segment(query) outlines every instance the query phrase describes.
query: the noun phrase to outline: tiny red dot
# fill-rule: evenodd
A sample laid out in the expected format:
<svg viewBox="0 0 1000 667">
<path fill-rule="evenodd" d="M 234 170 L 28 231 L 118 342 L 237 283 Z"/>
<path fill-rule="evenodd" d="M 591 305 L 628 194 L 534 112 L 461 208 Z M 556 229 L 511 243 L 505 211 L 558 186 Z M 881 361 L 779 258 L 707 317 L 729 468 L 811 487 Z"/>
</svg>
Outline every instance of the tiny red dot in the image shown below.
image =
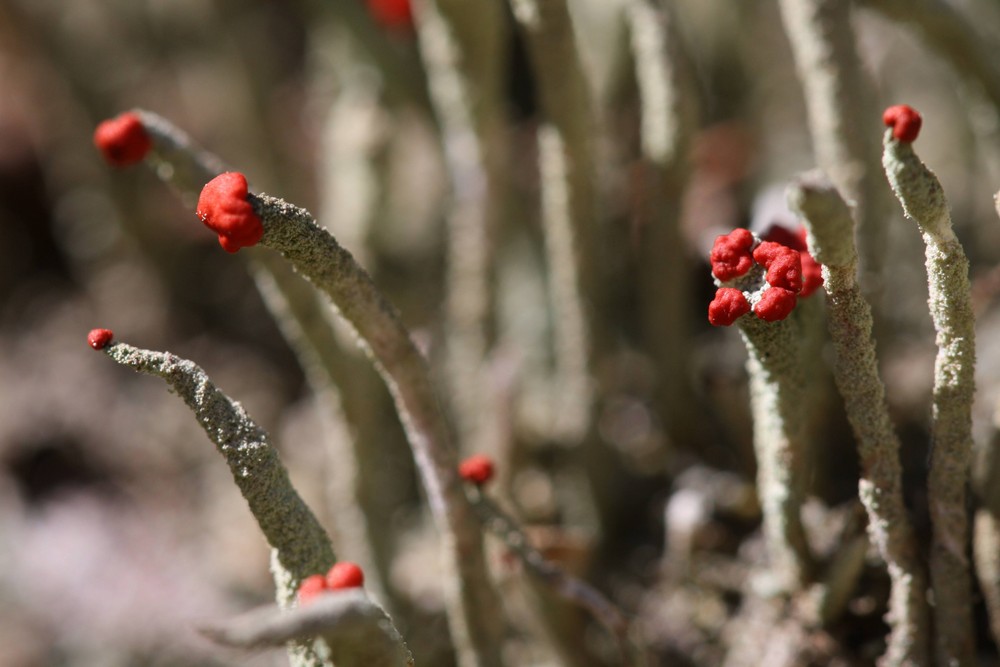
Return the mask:
<svg viewBox="0 0 1000 667">
<path fill-rule="evenodd" d="M 93 138 L 94 143 L 108 163 L 122 167 L 137 163 L 144 159 L 152 146 L 152 141 L 138 115 L 132 112 L 126 112 L 114 118 L 101 122 L 95 130 Z"/>
<path fill-rule="evenodd" d="M 100 350 L 106 347 L 113 340 L 113 332 L 108 329 L 102 329 L 98 328 L 90 331 L 87 337 L 88 344 L 95 350 Z"/>
<path fill-rule="evenodd" d="M 494 476 L 494 463 L 490 457 L 482 454 L 470 456 L 459 464 L 459 475 L 466 481 L 479 485 L 485 484 Z"/>
<path fill-rule="evenodd" d="M 340 590 L 352 588 L 358 588 L 364 586 L 364 575 L 362 569 L 357 564 L 347 561 L 342 561 L 335 564 L 329 571 L 326 576 L 325 581 L 327 588 L 331 590 Z"/>
</svg>

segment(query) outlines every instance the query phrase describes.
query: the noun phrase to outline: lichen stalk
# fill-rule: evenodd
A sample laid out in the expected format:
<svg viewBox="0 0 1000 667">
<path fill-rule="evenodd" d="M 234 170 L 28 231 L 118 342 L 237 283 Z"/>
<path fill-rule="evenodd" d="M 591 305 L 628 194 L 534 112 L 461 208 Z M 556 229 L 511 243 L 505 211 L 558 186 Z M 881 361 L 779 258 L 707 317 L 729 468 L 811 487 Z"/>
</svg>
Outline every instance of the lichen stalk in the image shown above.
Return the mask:
<svg viewBox="0 0 1000 667">
<path fill-rule="evenodd" d="M 523 32 L 534 71 L 544 120 L 538 134 L 543 227 L 550 274 L 549 282 L 555 356 L 553 439 L 569 443 L 577 442 L 587 430 L 594 391 L 590 371 L 607 340 L 599 315 L 603 298 L 603 275 L 598 257 L 598 208 L 594 138 L 597 127 L 591 95 L 565 0 L 509 0 L 519 29 Z"/>
<path fill-rule="evenodd" d="M 782 590 L 797 590 L 812 576 L 812 563 L 800 515 L 802 503 L 803 411 L 801 401 L 805 388 L 805 379 L 798 352 L 801 330 L 797 317 L 793 316 L 778 322 L 767 322 L 747 314 L 737 321 L 748 352 L 747 368 L 749 376 L 755 450 L 758 468 L 758 488 L 763 514 L 763 528 L 769 553 L 771 572 Z"/>
<path fill-rule="evenodd" d="M 872 331 L 871 308 L 861 293 L 857 278 L 857 253 L 854 243 L 854 223 L 847 205 L 826 177 L 812 172 L 800 178 L 788 191 L 789 207 L 802 217 L 807 228 L 810 253 L 822 264 L 830 336 L 835 354 L 834 377 L 856 440 L 860 462 L 859 496 L 868 516 L 869 537 L 887 566 L 891 584 L 888 619 L 890 629 L 886 651 L 879 663 L 885 667 L 917 667 L 930 665 L 928 638 L 928 612 L 926 598 L 926 576 L 903 497 L 899 439 L 889 417 L 884 385 L 880 379 Z"/>
<path fill-rule="evenodd" d="M 456 471 L 457 460 L 450 442 L 450 435 L 429 376 L 427 363 L 412 341 L 395 308 L 382 296 L 368 275 L 326 230 L 321 229 L 307 211 L 265 194 L 249 197 L 265 228 L 261 244 L 280 252 L 295 268 L 327 296 L 359 335 L 359 341 L 376 365 L 393 396 L 444 543 L 445 571 L 454 575 L 444 581 L 454 645 L 469 648 L 460 658 L 463 665 L 498 665 L 497 628 L 502 626 L 494 591 L 488 577 L 478 525 Z"/>
<path fill-rule="evenodd" d="M 361 416 L 366 408 L 346 394 L 342 401 L 336 390 L 356 382 L 358 361 L 352 360 L 334 329 L 329 306 L 281 260 L 266 253 L 253 253 L 247 267 L 265 304 L 306 373 L 310 387 L 324 406 L 324 417 L 330 420 L 346 419 L 352 429 L 352 435 L 363 436 L 370 421 Z M 228 169 L 222 159 L 198 145 L 189 135 L 166 119 L 147 110 L 135 109 L 151 139 L 154 148 L 145 160 L 157 176 L 174 188 L 185 203 L 193 207 L 204 184 Z M 369 504 L 356 484 L 350 489 L 356 501 L 335 511 L 339 528 L 335 530 L 335 535 L 351 535 L 349 551 L 354 559 L 362 562 L 369 573 L 369 587 L 379 593 L 383 588 L 373 564 L 376 540 L 364 538 L 372 533 L 365 514 L 356 510 Z M 357 483 L 348 470 L 358 468 L 357 454 L 340 451 L 338 474 Z M 360 532 L 352 530 L 346 526 L 357 526 L 360 520 L 367 530 Z M 356 450 L 365 441 L 363 437 L 351 442 Z M 348 448 L 341 443 L 332 442 L 331 447 Z M 353 456 L 355 460 L 347 461 L 343 455 Z"/>
<path fill-rule="evenodd" d="M 230 468 L 235 482 L 272 549 L 271 567 L 276 587 L 276 599 L 281 607 L 292 607 L 298 586 L 305 577 L 330 569 L 335 560 L 329 537 L 292 485 L 268 434 L 248 416 L 242 406 L 217 388 L 202 369 L 192 362 L 168 353 L 140 349 L 121 342 L 104 347 L 106 354 L 117 362 L 139 372 L 162 378 L 187 404 Z M 294 667 L 322 667 L 327 664 L 309 645 L 295 644 L 288 649 Z"/>
<path fill-rule="evenodd" d="M 917 156 L 910 143 L 895 139 L 891 130 L 886 130 L 884 142 L 883 165 L 890 184 L 908 218 L 917 223 L 926 246 L 925 258 L 929 290 L 929 308 L 936 332 L 937 355 L 935 363 L 932 403 L 930 467 L 928 481 L 928 500 L 933 529 L 930 563 L 931 579 L 934 591 L 935 649 L 939 664 L 974 665 L 975 661 L 969 563 L 969 531 L 966 504 L 966 492 L 972 455 L 972 406 L 974 395 L 975 336 L 968 260 L 953 230 L 947 202 L 939 181 Z"/>
<path fill-rule="evenodd" d="M 430 94 L 440 126 L 451 195 L 447 215 L 447 298 L 446 302 L 447 366 L 451 401 L 463 448 L 467 451 L 497 451 L 498 416 L 492 406 L 496 406 L 488 371 L 491 315 L 493 310 L 492 277 L 497 220 L 504 206 L 503 105 L 503 63 L 506 57 L 507 31 L 501 0 L 490 0 L 473 4 L 451 0 L 426 0 L 415 4 L 421 51 L 428 73 Z"/>
<path fill-rule="evenodd" d="M 878 153 L 877 135 L 866 121 L 871 116 L 873 93 L 860 62 L 851 21 L 851 3 L 847 0 L 780 0 L 779 5 L 785 30 L 790 42 L 808 113 L 808 124 L 818 167 L 827 173 L 837 188 L 853 205 L 856 219 L 861 272 L 864 278 L 861 282 L 870 298 L 879 299 L 887 240 L 884 222 L 889 203 L 876 164 Z"/>
<path fill-rule="evenodd" d="M 689 175 L 688 148 L 695 129 L 697 92 L 692 79 L 689 59 L 683 49 L 672 3 L 643 0 L 629 0 L 625 9 L 640 106 L 641 151 L 644 163 L 643 182 L 645 204 L 637 247 L 638 263 L 638 281 L 644 342 L 659 369 L 658 400 L 668 433 L 676 442 L 698 442 L 700 438 L 696 428 L 688 428 L 686 416 L 695 408 L 684 369 L 691 352 L 691 333 L 688 316 L 692 292 L 690 261 L 677 249 L 684 247 L 680 226 L 682 201 Z"/>
</svg>

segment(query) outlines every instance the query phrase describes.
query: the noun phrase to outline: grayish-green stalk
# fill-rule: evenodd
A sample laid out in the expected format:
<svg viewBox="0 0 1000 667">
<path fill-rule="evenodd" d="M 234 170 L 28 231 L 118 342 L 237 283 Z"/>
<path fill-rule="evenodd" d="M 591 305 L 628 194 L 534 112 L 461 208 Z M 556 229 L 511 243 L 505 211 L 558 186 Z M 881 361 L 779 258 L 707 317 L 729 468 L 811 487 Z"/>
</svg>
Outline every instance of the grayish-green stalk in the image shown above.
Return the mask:
<svg viewBox="0 0 1000 667">
<path fill-rule="evenodd" d="M 370 433 L 367 406 L 363 405 L 348 391 L 341 400 L 335 387 L 351 387 L 358 379 L 358 361 L 346 350 L 334 327 L 336 319 L 327 303 L 284 262 L 269 254 L 251 250 L 248 268 L 265 304 L 302 366 L 312 390 L 323 404 L 322 416 L 325 420 L 331 459 L 339 461 L 335 475 L 349 482 L 340 486 L 352 496 L 352 501 L 334 507 L 333 515 L 339 526 L 334 535 L 349 541 L 341 545 L 368 573 L 369 588 L 379 593 L 384 592 L 372 548 L 379 541 L 370 537 L 374 531 L 359 508 L 370 505 L 358 484 L 357 459 L 371 451 L 364 436 Z M 173 187 L 185 203 L 193 207 L 204 184 L 228 168 L 220 158 L 197 145 L 187 134 L 162 117 L 149 111 L 137 109 L 137 113 L 154 144 L 147 161 L 159 177 Z M 354 437 L 349 444 L 331 430 L 332 423 L 346 418 Z M 360 524 L 365 530 L 355 530 Z"/>
<path fill-rule="evenodd" d="M 189 407 L 230 468 L 235 482 L 272 549 L 271 567 L 276 586 L 276 597 L 281 608 L 292 606 L 299 583 L 308 576 L 326 571 L 336 562 L 329 537 L 292 485 L 267 433 L 248 416 L 240 404 L 228 397 L 213 384 L 203 370 L 192 362 L 168 353 L 144 350 L 119 342 L 105 347 L 105 352 L 114 360 L 137 371 L 163 378 Z M 320 667 L 326 664 L 309 645 L 295 644 L 288 647 L 294 667 Z"/>
<path fill-rule="evenodd" d="M 915 154 L 910 143 L 896 140 L 889 128 L 884 137 L 883 165 L 890 184 L 907 217 L 917 223 L 926 246 L 925 261 L 928 276 L 930 313 L 935 327 L 938 352 L 935 363 L 932 405 L 930 468 L 928 482 L 928 500 L 933 529 L 930 563 L 931 579 L 934 591 L 935 649 L 939 665 L 975 665 L 970 573 L 968 556 L 969 532 L 966 511 L 966 490 L 972 453 L 972 406 L 974 395 L 975 337 L 968 260 L 953 230 L 947 202 L 940 182 Z"/>
<path fill-rule="evenodd" d="M 499 630 L 502 626 L 499 604 L 488 576 L 479 526 L 457 473 L 457 462 L 446 423 L 430 379 L 428 366 L 413 342 L 396 309 L 382 296 L 368 275 L 326 230 L 322 229 L 307 211 L 268 195 L 250 196 L 250 200 L 261 219 L 265 230 L 260 244 L 280 252 L 299 272 L 325 293 L 358 334 L 359 342 L 371 357 L 393 396 L 444 543 L 445 591 L 453 643 L 460 648 L 462 665 L 499 665 Z"/>
<path fill-rule="evenodd" d="M 798 590 L 811 576 L 812 564 L 800 514 L 802 504 L 803 408 L 801 401 L 806 386 L 799 351 L 801 329 L 795 314 L 779 322 L 766 322 L 750 313 L 736 320 L 748 351 L 747 371 L 749 376 L 755 450 L 758 468 L 757 487 L 763 514 L 763 528 L 768 549 L 772 574 L 779 588 L 788 591 Z"/>
<path fill-rule="evenodd" d="M 625 9 L 640 104 L 641 142 L 645 207 L 638 250 L 638 285 L 645 345 L 657 363 L 659 376 L 658 396 L 668 433 L 679 442 L 698 442 L 700 435 L 685 426 L 691 422 L 686 417 L 694 408 L 686 370 L 691 351 L 690 311 L 691 287 L 691 266 L 684 248 L 680 226 L 683 193 L 688 181 L 689 164 L 687 157 L 691 138 L 695 132 L 697 90 L 693 84 L 688 57 L 683 51 L 672 3 L 647 0 L 628 0 Z"/>
<path fill-rule="evenodd" d="M 594 137 L 597 127 L 591 95 L 565 0 L 509 0 L 516 20 L 525 38 L 535 75 L 544 122 L 538 132 L 543 226 L 550 274 L 549 282 L 555 357 L 553 439 L 569 443 L 579 442 L 588 426 L 593 390 L 589 369 L 605 339 L 599 317 L 603 288 L 603 276 L 598 259 L 598 220 Z"/>
<path fill-rule="evenodd" d="M 431 96 L 440 125 L 451 196 L 447 218 L 447 300 L 446 304 L 447 366 L 451 401 L 463 448 L 467 451 L 498 451 L 498 444 L 493 441 L 501 431 L 492 384 L 487 367 L 493 297 L 491 288 L 497 219 L 504 207 L 503 90 L 507 40 L 506 23 L 501 0 L 480 0 L 474 3 L 452 0 L 427 0 L 415 3 L 421 50 L 428 72 Z"/>
<path fill-rule="evenodd" d="M 359 588 L 322 594 L 305 605 L 291 610 L 284 610 L 268 607 L 257 609 L 225 622 L 202 628 L 202 633 L 220 644 L 249 649 L 279 646 L 292 641 L 301 642 L 321 638 L 329 652 L 329 658 L 336 667 L 414 667 L 413 657 L 390 617 Z"/>
<path fill-rule="evenodd" d="M 873 93 L 860 63 L 851 22 L 851 2 L 847 0 L 780 0 L 779 4 L 786 33 L 790 41 L 807 108 L 808 122 L 817 164 L 826 172 L 837 188 L 852 204 L 855 213 L 862 277 L 861 284 L 870 298 L 880 299 L 887 234 L 884 223 L 888 205 L 883 182 L 877 168 L 878 142 L 874 124 L 870 123 Z"/>
<path fill-rule="evenodd" d="M 880 662 L 885 667 L 918 667 L 930 665 L 928 642 L 928 617 L 925 574 L 903 498 L 899 440 L 890 420 L 884 386 L 878 374 L 878 366 L 872 332 L 871 310 L 861 293 L 857 279 L 857 253 L 854 243 L 854 224 L 849 207 L 824 175 L 814 172 L 802 177 L 788 189 L 789 207 L 802 217 L 807 228 L 810 252 L 822 264 L 830 334 L 835 353 L 834 378 L 844 401 L 847 416 L 855 435 L 860 461 L 859 497 L 867 512 L 869 537 L 887 566 L 891 582 L 888 620 L 890 627 L 886 653 Z"/>
</svg>

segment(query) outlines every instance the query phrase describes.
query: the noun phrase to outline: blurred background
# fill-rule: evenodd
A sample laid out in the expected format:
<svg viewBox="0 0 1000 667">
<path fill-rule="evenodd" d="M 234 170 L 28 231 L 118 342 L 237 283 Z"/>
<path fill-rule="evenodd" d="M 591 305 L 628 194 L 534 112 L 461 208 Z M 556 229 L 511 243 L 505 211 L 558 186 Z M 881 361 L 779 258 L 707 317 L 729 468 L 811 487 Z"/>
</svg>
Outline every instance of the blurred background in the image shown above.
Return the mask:
<svg viewBox="0 0 1000 667">
<path fill-rule="evenodd" d="M 96 123 L 136 106 L 163 115 L 248 176 L 254 188 L 310 209 L 369 270 L 428 354 L 443 386 L 450 177 L 439 123 L 429 105 L 418 29 L 400 2 L 246 0 L 0 0 L 0 667 L 66 666 L 284 664 L 283 652 L 250 655 L 218 648 L 197 634 L 197 626 L 272 600 L 267 547 L 222 461 L 186 408 L 155 379 L 136 376 L 85 347 L 90 328 L 111 327 L 119 340 L 193 359 L 275 437 L 296 486 L 333 532 L 339 556 L 374 560 L 373 583 L 422 665 L 452 665 L 437 579 L 437 548 L 409 453 L 386 392 L 369 372 L 339 392 L 365 408 L 371 438 L 354 479 L 337 472 L 350 433 L 332 422 L 256 290 L 244 257 L 227 255 L 184 202 L 147 168 L 109 168 L 91 144 Z M 496 233 L 490 365 L 485 392 L 501 405 L 489 439 L 503 471 L 496 493 L 522 518 L 545 553 L 606 592 L 623 607 L 663 665 L 716 665 L 730 652 L 747 578 L 762 558 L 742 342 L 736 331 L 710 328 L 704 313 L 714 291 L 706 256 L 715 236 L 739 226 L 765 227 L 788 216 L 781 193 L 787 181 L 815 165 L 803 95 L 777 5 L 769 1 L 679 0 L 668 4 L 689 66 L 694 112 L 670 205 L 678 229 L 675 245 L 661 249 L 681 297 L 658 305 L 643 288 L 643 228 L 659 211 L 640 149 L 640 107 L 622 0 L 569 0 L 594 107 L 597 216 L 603 250 L 605 353 L 590 369 L 599 387 L 582 444 L 554 436 L 534 379 L 549 377 L 556 358 L 539 201 L 539 97 L 527 50 L 506 10 L 501 137 L 507 151 L 508 202 Z M 920 32 L 860 3 L 852 8 L 857 47 L 874 92 L 863 133 L 879 137 L 881 108 L 904 101 L 922 112 L 925 126 L 915 148 L 945 185 L 958 235 L 970 256 L 978 323 L 977 444 L 989 445 L 1000 380 L 1000 224 L 992 197 L 1000 187 L 1000 124 L 990 98 L 921 41 Z M 866 284 L 877 311 L 879 351 L 895 423 L 903 437 L 909 499 L 922 535 L 927 529 L 924 491 L 934 350 L 920 236 L 892 201 L 884 220 L 883 270 Z M 542 637 L 530 619 L 555 602 L 524 584 L 517 566 L 494 544 L 490 551 L 512 620 L 509 664 L 616 664 L 606 634 L 582 614 L 561 610 L 562 625 Z M 823 549 L 863 533 L 854 445 L 835 395 L 830 395 L 810 453 L 805 521 Z M 841 620 L 810 635 L 812 653 L 789 664 L 871 664 L 882 649 L 887 581 L 873 558 Z M 950 1 L 994 48 L 1000 33 L 1000 5 L 986 0 Z M 679 325 L 677 341 L 652 338 L 643 314 L 662 308 Z M 343 523 L 344 487 L 351 484 L 374 530 Z M 982 664 L 997 664 L 981 605 L 976 603 Z M 663 345 L 684 352 L 672 367 L 656 360 Z"/>
</svg>

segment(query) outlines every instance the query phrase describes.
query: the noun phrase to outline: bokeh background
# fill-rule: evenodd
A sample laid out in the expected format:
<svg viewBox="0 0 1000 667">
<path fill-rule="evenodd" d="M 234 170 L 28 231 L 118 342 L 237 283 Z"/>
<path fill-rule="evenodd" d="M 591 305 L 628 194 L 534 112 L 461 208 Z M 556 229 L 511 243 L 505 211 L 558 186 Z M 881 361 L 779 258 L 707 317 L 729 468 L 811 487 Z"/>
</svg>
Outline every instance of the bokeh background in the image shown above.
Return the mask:
<svg viewBox="0 0 1000 667">
<path fill-rule="evenodd" d="M 243 654 L 212 646 L 195 628 L 272 599 L 267 548 L 218 454 L 181 402 L 153 378 L 134 376 L 85 346 L 89 328 L 110 327 L 120 340 L 194 359 L 276 437 L 293 480 L 325 522 L 336 529 L 335 458 L 321 409 L 239 257 L 227 256 L 182 200 L 144 167 L 116 170 L 103 163 L 90 141 L 96 123 L 134 106 L 156 111 L 246 174 L 254 186 L 317 212 L 389 294 L 432 361 L 440 356 L 446 275 L 444 239 L 448 184 L 437 127 L 427 109 L 387 85 L 360 42 L 374 44 L 418 75 L 406 84 L 423 88 L 416 31 L 403 20 L 380 21 L 361 1 L 0 0 L 0 667 L 66 666 L 283 664 L 283 653 Z M 747 578 L 762 558 L 742 346 L 735 331 L 709 328 L 704 311 L 714 290 L 706 259 L 714 235 L 783 216 L 783 184 L 814 164 L 802 94 L 776 5 L 772 1 L 679 0 L 672 4 L 693 69 L 699 112 L 689 151 L 676 260 L 687 283 L 687 302 L 673 312 L 685 322 L 689 354 L 676 377 L 659 377 L 638 326 L 637 233 L 649 209 L 638 145 L 638 102 L 620 0 L 569 1 L 598 113 L 600 221 L 608 242 L 616 353 L 600 369 L 603 394 L 593 416 L 594 449 L 571 448 L 532 435 L 513 409 L 505 433 L 503 494 L 552 557 L 599 586 L 628 612 L 662 664 L 721 665 Z M 922 42 L 919 33 L 859 5 L 854 16 L 859 50 L 877 96 L 866 132 L 880 133 L 880 108 L 905 101 L 925 116 L 917 151 L 944 183 L 957 229 L 971 259 L 978 327 L 977 443 L 990 444 L 1000 379 L 1000 223 L 992 199 L 1000 184 L 1000 129 L 996 106 Z M 408 451 L 384 391 L 360 378 L 356 388 L 383 426 L 364 478 L 379 522 L 382 592 L 421 665 L 451 664 L 440 600 L 435 542 Z M 903 438 L 909 496 L 920 530 L 926 531 L 925 464 L 934 349 L 918 233 L 893 207 L 882 284 L 876 285 L 880 353 L 893 415 Z M 506 268 L 494 286 L 511 311 L 545 332 L 547 305 L 536 259 L 543 255 L 537 208 L 537 97 L 523 45 L 515 44 L 508 65 L 506 137 L 516 216 L 501 252 Z M 828 550 L 864 526 L 854 498 L 857 478 L 854 446 L 835 399 L 814 442 L 807 521 Z M 839 625 L 816 632 L 814 664 L 872 664 L 882 641 L 886 582 L 873 561 Z M 498 577 L 513 602 L 512 665 L 553 664 L 534 635 L 520 574 L 494 545 Z M 364 230 L 351 227 L 351 194 L 333 183 L 359 154 L 380 173 L 377 210 Z M 567 614 L 566 633 L 579 639 L 568 664 L 614 664 L 603 631 L 581 615 Z M 953 0 L 989 43 L 1000 43 L 1000 6 L 987 0 Z M 683 424 L 664 414 L 655 397 L 667 383 L 688 398 Z M 998 662 L 979 606 L 982 664 Z M 516 386 L 524 365 L 500 364 L 498 387 Z"/>
</svg>

